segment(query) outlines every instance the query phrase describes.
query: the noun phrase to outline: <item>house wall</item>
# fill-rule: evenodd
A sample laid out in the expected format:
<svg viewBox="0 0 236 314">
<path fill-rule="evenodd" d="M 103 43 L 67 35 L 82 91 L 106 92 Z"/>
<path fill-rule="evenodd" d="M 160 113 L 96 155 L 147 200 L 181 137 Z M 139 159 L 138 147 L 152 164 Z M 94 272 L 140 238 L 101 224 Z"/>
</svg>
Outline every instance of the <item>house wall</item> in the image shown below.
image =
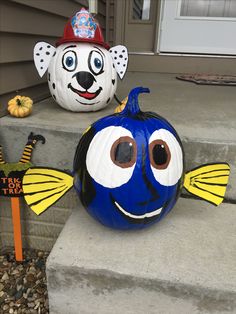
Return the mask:
<svg viewBox="0 0 236 314">
<path fill-rule="evenodd" d="M 115 33 L 114 24 L 114 20 L 115 0 L 106 0 L 106 20 L 106 38 L 111 47 L 112 46 L 114 45 Z"/>
<path fill-rule="evenodd" d="M 83 0 L 2 0 L 0 4 L 0 41 L 1 39 L 0 51 L 0 117 L 6 113 L 6 105 L 8 100 L 17 94 L 27 95 L 33 98 L 35 102 L 40 100 L 49 96 L 49 91 L 45 76 L 42 80 L 38 75 L 33 63 L 33 47 L 37 41 L 45 41 L 54 44 L 58 37 L 62 36 L 64 26 L 70 16 L 79 10 L 83 6 L 88 7 L 88 0 Z M 41 249 L 50 250 L 57 238 L 71 212 L 72 208 L 76 206 L 75 201 L 78 198 L 73 195 L 74 191 L 70 191 L 57 205 L 39 217 L 34 214 L 25 204 L 23 200 L 20 201 L 22 232 L 23 246 Z M 0 198 L 0 249 L 4 246 L 13 246 L 13 230 L 11 212 L 11 204 L 9 198 Z M 15 159 L 22 152 L 17 149 L 18 144 L 23 151 L 24 143 L 28 139 L 21 134 L 25 132 L 23 127 L 20 131 L 15 129 L 13 125 L 6 130 L 9 140 L 11 131 L 16 142 L 10 149 L 9 155 L 5 149 L 5 159 L 11 162 L 16 161 Z M 98 5 L 98 13 L 96 16 L 103 30 L 104 37 L 106 33 L 106 0 L 99 0 Z M 3 145 L 3 150 L 7 146 L 1 128 L 1 117 L 0 120 L 0 144 Z M 56 145 L 55 133 L 50 140 Z M 16 141 L 16 133 L 20 139 Z"/>
<path fill-rule="evenodd" d="M 161 0 L 152 0 L 156 7 L 151 9 L 151 23 L 143 23 L 143 21 L 135 23 L 129 17 L 129 10 L 133 0 L 125 0 L 123 1 L 114 1 L 114 19 L 112 20 L 114 33 L 114 44 L 122 44 L 126 45 L 129 51 L 129 62 L 128 71 L 145 72 L 174 73 L 200 73 L 234 75 L 236 74 L 236 58 L 230 57 L 195 56 L 179 55 L 172 54 L 166 55 L 155 53 L 156 50 L 159 32 L 159 25 L 161 6 Z M 109 26 L 112 30 L 112 25 Z"/>
<path fill-rule="evenodd" d="M 4 0 L 0 2 L 0 39 L 1 43 L 0 48 L 0 117 L 6 113 L 6 108 L 8 100 L 18 94 L 29 95 L 34 101 L 38 101 L 49 96 L 49 91 L 45 76 L 41 79 L 38 75 L 33 63 L 33 47 L 37 41 L 46 41 L 54 45 L 58 37 L 62 36 L 64 27 L 69 17 L 79 10 L 83 6 L 88 7 L 88 0 L 62 0 L 58 1 L 54 0 Z M 105 35 L 106 21 L 106 0 L 99 0 L 98 5 L 98 13 L 97 17 Z"/>
</svg>

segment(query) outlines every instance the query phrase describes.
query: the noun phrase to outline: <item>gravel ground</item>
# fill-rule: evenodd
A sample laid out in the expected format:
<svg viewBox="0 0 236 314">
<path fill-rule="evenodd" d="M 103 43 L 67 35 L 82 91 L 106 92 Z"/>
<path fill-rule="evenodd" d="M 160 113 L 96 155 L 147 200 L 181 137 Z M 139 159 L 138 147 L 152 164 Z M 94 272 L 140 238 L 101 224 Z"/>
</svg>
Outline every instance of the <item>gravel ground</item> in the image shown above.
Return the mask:
<svg viewBox="0 0 236 314">
<path fill-rule="evenodd" d="M 45 265 L 47 257 L 49 253 L 47 252 L 32 250 L 24 250 L 23 254 L 24 260 L 23 262 L 16 262 L 13 249 L 4 249 L 0 254 L 0 313 L 21 314 L 44 314 L 49 313 L 48 298 L 46 282 Z"/>
</svg>

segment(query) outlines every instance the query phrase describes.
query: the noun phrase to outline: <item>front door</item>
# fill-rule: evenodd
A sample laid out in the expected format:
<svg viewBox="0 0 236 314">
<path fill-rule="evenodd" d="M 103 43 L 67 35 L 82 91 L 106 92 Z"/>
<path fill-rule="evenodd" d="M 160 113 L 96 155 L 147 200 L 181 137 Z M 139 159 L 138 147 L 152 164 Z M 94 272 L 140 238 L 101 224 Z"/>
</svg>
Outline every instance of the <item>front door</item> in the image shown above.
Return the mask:
<svg viewBox="0 0 236 314">
<path fill-rule="evenodd" d="M 163 0 L 162 5 L 162 16 L 160 28 L 160 37 L 158 43 L 158 51 L 165 53 L 179 53 L 202 54 L 232 55 L 236 55 L 236 0 Z"/>
</svg>

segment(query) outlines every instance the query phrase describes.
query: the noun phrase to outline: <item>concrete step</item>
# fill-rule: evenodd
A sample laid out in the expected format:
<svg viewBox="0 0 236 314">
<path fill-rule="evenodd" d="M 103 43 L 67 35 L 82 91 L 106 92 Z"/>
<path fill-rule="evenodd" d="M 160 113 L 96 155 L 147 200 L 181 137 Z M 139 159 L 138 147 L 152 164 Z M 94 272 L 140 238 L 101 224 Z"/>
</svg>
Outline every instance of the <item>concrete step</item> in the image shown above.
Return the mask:
<svg viewBox="0 0 236 314">
<path fill-rule="evenodd" d="M 127 78 L 119 84 L 118 95 L 122 100 L 134 86 L 147 86 L 152 90 L 150 94 L 140 95 L 141 108 L 145 111 L 155 111 L 170 121 L 178 132 L 183 142 L 186 158 L 186 169 L 189 170 L 205 163 L 227 161 L 231 166 L 230 181 L 226 193 L 226 197 L 229 202 L 236 202 L 236 117 L 235 102 L 236 96 L 234 87 L 212 86 L 200 86 L 190 83 L 176 80 L 174 75 L 153 73 L 128 73 Z M 31 131 L 44 135 L 47 140 L 45 145 L 38 143 L 33 155 L 33 161 L 35 165 L 52 167 L 71 170 L 76 147 L 83 131 L 94 121 L 104 116 L 112 113 L 117 105 L 114 101 L 102 111 L 92 113 L 72 113 L 61 108 L 50 98 L 34 105 L 33 115 L 23 119 L 7 116 L 0 118 L 0 143 L 3 147 L 6 161 L 13 162 L 19 160 L 28 136 Z M 28 218 L 27 214 L 29 208 L 22 206 L 22 217 L 31 222 L 35 221 L 35 228 L 31 227 L 25 228 L 26 243 L 31 243 L 36 248 L 41 248 L 45 245 L 45 249 L 50 249 L 56 239 L 50 235 L 50 226 L 55 223 L 48 213 L 41 216 L 48 219 L 47 234 L 51 236 L 46 241 L 37 234 L 39 218 L 35 215 Z M 64 216 L 65 222 L 72 208 L 78 207 L 78 198 L 75 191 L 71 191 L 56 204 L 56 208 L 61 209 Z M 2 242 L 12 243 L 12 233 L 9 220 L 4 229 L 0 228 Z M 10 202 L 0 198 L 0 220 L 8 219 L 7 210 L 11 211 Z M 56 233 L 60 233 L 57 225 Z"/>
<path fill-rule="evenodd" d="M 118 93 L 121 99 L 126 96 L 131 88 L 142 85 L 150 88 L 151 94 L 140 95 L 140 103 L 143 111 L 154 111 L 163 116 L 172 123 L 182 139 L 186 157 L 186 169 L 189 170 L 205 163 L 227 161 L 231 166 L 230 182 L 226 194 L 226 199 L 236 201 L 236 122 L 235 102 L 236 96 L 234 87 L 212 86 L 198 86 L 194 84 L 177 80 L 174 75 L 151 73 L 128 73 L 126 80 L 119 85 Z M 0 119 L 0 142 L 4 149 L 6 160 L 15 162 L 19 159 L 28 135 L 31 131 L 44 135 L 48 142 L 44 145 L 38 144 L 33 158 L 35 165 L 55 167 L 62 169 L 72 169 L 74 152 L 83 131 L 96 120 L 113 112 L 117 104 L 113 101 L 108 107 L 101 111 L 88 113 L 73 113 L 65 111 L 50 98 L 35 105 L 33 114 L 25 119 L 19 119 L 7 116 Z M 61 206 L 70 206 L 69 202 L 61 200 Z M 69 198 L 70 202 L 76 203 L 76 199 Z"/>
<path fill-rule="evenodd" d="M 50 314 L 94 314 L 135 314 L 146 313 L 150 314 L 163 313 L 173 314 L 206 313 L 236 313 L 236 270 L 235 266 L 236 256 L 236 205 L 224 204 L 217 208 L 202 201 L 184 199 L 180 199 L 174 209 L 164 220 L 148 229 L 140 231 L 130 232 L 111 230 L 101 225 L 88 215 L 84 209 L 80 208 L 72 213 L 57 241 L 47 261 L 47 272 L 50 310 Z"/>
</svg>

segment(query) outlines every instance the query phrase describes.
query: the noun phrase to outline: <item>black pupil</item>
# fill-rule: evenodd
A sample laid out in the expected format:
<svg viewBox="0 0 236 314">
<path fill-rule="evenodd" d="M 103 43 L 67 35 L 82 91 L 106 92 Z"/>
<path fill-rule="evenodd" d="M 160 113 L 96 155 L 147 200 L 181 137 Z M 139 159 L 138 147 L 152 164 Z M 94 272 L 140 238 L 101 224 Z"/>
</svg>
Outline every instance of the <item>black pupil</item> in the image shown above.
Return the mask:
<svg viewBox="0 0 236 314">
<path fill-rule="evenodd" d="M 102 64 L 101 65 L 101 60 L 100 60 L 97 58 L 95 58 L 94 62 L 96 67 L 99 69 L 100 69 Z"/>
<path fill-rule="evenodd" d="M 69 67 L 73 65 L 73 58 L 71 57 L 67 57 L 66 60 L 66 65 Z"/>
<path fill-rule="evenodd" d="M 122 142 L 118 144 L 115 150 L 115 159 L 118 163 L 122 164 L 127 163 L 129 163 L 132 159 L 134 152 L 133 146 L 131 142 Z"/>
<path fill-rule="evenodd" d="M 156 165 L 162 165 L 166 163 L 168 159 L 168 155 L 166 151 L 165 146 L 162 144 L 156 144 L 153 148 L 153 159 Z"/>
</svg>

